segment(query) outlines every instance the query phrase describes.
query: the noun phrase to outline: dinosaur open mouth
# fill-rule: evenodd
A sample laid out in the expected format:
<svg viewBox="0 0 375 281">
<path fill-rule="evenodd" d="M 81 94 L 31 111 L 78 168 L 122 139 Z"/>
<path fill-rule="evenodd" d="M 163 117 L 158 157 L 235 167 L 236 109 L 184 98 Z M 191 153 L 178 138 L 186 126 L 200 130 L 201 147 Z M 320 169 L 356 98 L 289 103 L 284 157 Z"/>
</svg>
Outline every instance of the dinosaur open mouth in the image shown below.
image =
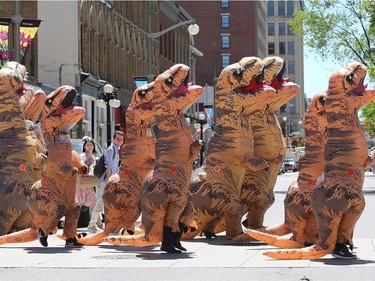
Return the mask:
<svg viewBox="0 0 375 281">
<path fill-rule="evenodd" d="M 364 80 L 364 79 L 363 77 L 359 84 L 353 91 L 354 94 L 357 95 L 361 94 L 362 93 L 366 90 L 367 86 L 367 84 L 365 85 L 363 84 Z"/>
<path fill-rule="evenodd" d="M 149 103 L 144 103 L 139 105 L 138 107 L 144 110 L 152 110 L 152 102 L 147 102 Z"/>
<path fill-rule="evenodd" d="M 76 105 L 77 104 L 73 103 L 74 99 L 76 95 L 76 91 L 75 89 L 71 89 L 70 91 L 65 94 L 65 96 L 61 102 L 60 106 L 58 108 L 53 114 L 54 115 L 61 115 L 62 113 L 73 109 Z"/>
<path fill-rule="evenodd" d="M 173 92 L 173 96 L 178 97 L 184 95 L 188 92 L 190 86 L 194 85 L 193 84 L 192 82 L 188 83 L 183 82 L 183 84 L 182 82 L 178 89 L 174 94 Z"/>
<path fill-rule="evenodd" d="M 240 87 L 240 91 L 245 92 L 252 92 L 260 89 L 264 87 L 263 77 L 263 73 L 260 73 L 253 79 L 251 81 L 248 85 L 244 87 Z"/>
</svg>

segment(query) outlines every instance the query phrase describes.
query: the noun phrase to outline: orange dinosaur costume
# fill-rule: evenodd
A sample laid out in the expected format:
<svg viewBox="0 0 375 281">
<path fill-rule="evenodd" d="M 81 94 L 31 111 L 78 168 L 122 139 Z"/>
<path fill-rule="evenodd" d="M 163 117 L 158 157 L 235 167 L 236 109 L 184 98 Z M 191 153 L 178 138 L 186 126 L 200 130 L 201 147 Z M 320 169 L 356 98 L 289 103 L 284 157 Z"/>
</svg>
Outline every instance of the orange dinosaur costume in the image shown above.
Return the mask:
<svg viewBox="0 0 375 281">
<path fill-rule="evenodd" d="M 44 164 L 44 158 L 37 152 L 35 144 L 26 125 L 21 100 L 24 94 L 25 89 L 23 85 L 23 81 L 26 73 L 25 67 L 17 62 L 8 62 L 0 70 L 0 164 L 0 235 L 4 235 L 10 232 L 26 228 L 31 226 L 32 219 L 32 215 L 28 209 L 26 203 L 31 191 L 31 187 L 35 181 L 36 177 L 34 167 L 40 166 Z"/>
<path fill-rule="evenodd" d="M 249 228 L 259 228 L 263 226 L 264 216 L 269 207 L 274 203 L 274 188 L 277 176 L 286 154 L 286 145 L 278 119 L 275 111 L 290 100 L 296 96 L 300 89 L 299 85 L 282 78 L 285 67 L 284 60 L 279 57 L 268 57 L 263 60 L 264 67 L 263 72 L 264 82 L 277 91 L 270 91 L 267 86 L 261 87 L 260 85 L 257 90 L 248 89 L 254 94 L 253 102 L 251 108 L 246 116 L 250 123 L 253 131 L 254 145 L 254 156 L 268 161 L 269 166 L 268 169 L 258 170 L 247 170 L 241 189 L 242 194 L 241 199 L 244 205 L 244 213 L 248 213 L 245 225 Z"/>
<path fill-rule="evenodd" d="M 324 150 L 325 156 L 324 174 L 317 182 L 312 191 L 311 203 L 317 222 L 320 241 L 316 244 L 307 248 L 263 253 L 267 256 L 279 259 L 317 259 L 329 253 L 334 249 L 340 251 L 348 251 L 345 243 L 352 245 L 352 237 L 355 225 L 365 206 L 364 196 L 362 190 L 364 178 L 364 168 L 369 162 L 374 160 L 367 155 L 367 143 L 357 115 L 360 108 L 375 99 L 375 90 L 365 88 L 363 81 L 367 72 L 367 68 L 358 62 L 354 62 L 341 69 L 336 71 L 330 76 L 326 102 L 327 134 L 327 139 Z"/>
<path fill-rule="evenodd" d="M 247 169 L 241 189 L 242 215 L 247 214 L 247 219 L 243 222 L 245 225 L 257 228 L 263 226 L 264 215 L 267 210 L 274 202 L 274 195 L 273 191 L 278 173 L 285 157 L 286 147 L 284 138 L 275 111 L 284 104 L 293 98 L 299 92 L 299 86 L 282 77 L 285 69 L 284 60 L 279 57 L 267 57 L 261 62 L 264 66 L 262 71 L 256 79 L 248 86 L 241 89 L 243 92 L 248 94 L 252 99 L 247 111 L 243 113 L 243 118 L 246 118 L 251 125 L 253 131 L 254 145 L 254 156 L 268 161 L 269 165 L 268 169 L 255 170 Z M 222 220 L 215 228 L 213 232 L 218 233 L 225 230 L 225 224 Z M 245 234 L 236 237 L 236 240 L 245 240 L 250 237 Z"/>
<path fill-rule="evenodd" d="M 48 151 L 48 157 L 45 168 L 43 172 L 43 178 L 35 183 L 32 188 L 28 204 L 34 216 L 33 224 L 32 228 L 0 237 L 0 244 L 26 242 L 39 239 L 43 246 L 47 246 L 47 235 L 56 230 L 60 218 L 65 215 L 65 220 L 63 236 L 67 238 L 67 245 L 72 244 L 77 244 L 75 239 L 76 229 L 80 208 L 75 201 L 76 177 L 77 173 L 87 173 L 87 167 L 81 164 L 79 156 L 72 148 L 71 140 L 69 134 L 69 130 L 83 117 L 85 110 L 81 107 L 76 106 L 72 103 L 76 94 L 75 88 L 63 85 L 47 96 L 41 120 L 41 127 Z"/>
<path fill-rule="evenodd" d="M 147 174 L 153 170 L 155 162 L 155 138 L 152 134 L 150 120 L 153 119 L 153 106 L 152 101 L 154 93 L 154 82 L 150 84 L 138 87 L 133 94 L 131 102 L 126 112 L 126 127 L 127 131 L 125 144 L 123 148 L 121 165 L 118 173 L 112 176 L 106 186 L 103 196 L 104 209 L 106 222 L 104 231 L 83 238 L 79 238 L 78 241 L 86 245 L 94 245 L 100 243 L 102 239 L 115 231 L 120 225 L 131 234 L 134 234 L 134 223 L 141 214 L 140 197 L 142 184 Z"/>
<path fill-rule="evenodd" d="M 311 196 L 312 190 L 319 176 L 323 173 L 324 159 L 324 145 L 326 141 L 326 125 L 325 106 L 326 92 L 320 92 L 314 96 L 310 103 L 307 111 L 305 115 L 305 129 L 306 141 L 305 152 L 299 161 L 299 175 L 297 181 L 292 183 L 289 188 L 284 201 L 285 216 L 285 220 L 283 224 L 267 227 L 256 230 L 249 229 L 244 231 L 249 235 L 254 238 L 265 242 L 271 245 L 283 248 L 301 248 L 308 244 L 313 244 L 319 241 L 315 217 L 312 211 L 311 200 Z M 289 233 L 293 236 L 287 235 Z"/>
<path fill-rule="evenodd" d="M 190 179 L 192 170 L 192 164 L 196 157 L 201 146 L 199 142 L 194 141 L 191 130 L 182 114 L 203 94 L 203 88 L 199 86 L 190 86 L 186 84 L 189 68 L 182 64 L 177 64 L 158 76 L 154 82 L 155 92 L 153 101 L 154 107 L 154 116 L 158 126 L 159 134 L 156 144 L 156 162 L 154 171 L 148 175 L 142 187 L 141 201 L 142 213 L 142 222 L 144 226 L 145 234 L 128 237 L 107 237 L 102 240 L 114 244 L 125 244 L 137 246 L 153 245 L 163 241 L 161 250 L 171 253 L 181 252 L 174 247 L 183 248 L 178 240 L 184 227 L 181 216 L 187 206 Z"/>
<path fill-rule="evenodd" d="M 201 232 L 205 233 L 209 237 L 213 232 L 217 222 L 225 217 L 226 233 L 228 237 L 232 238 L 242 233 L 241 223 L 242 209 L 240 197 L 241 187 L 247 169 L 256 170 L 265 169 L 268 165 L 266 161 L 253 156 L 253 134 L 251 125 L 246 116 L 252 101 L 252 94 L 246 93 L 241 89 L 254 85 L 255 81 L 263 66 L 261 59 L 254 57 L 245 57 L 239 62 L 228 66 L 223 69 L 218 79 L 215 94 L 215 105 L 216 123 L 214 135 L 210 139 L 208 143 L 208 154 L 204 166 L 194 171 L 190 188 L 194 210 L 194 219 L 199 227 L 195 230 L 184 234 L 184 239 L 191 239 Z"/>
</svg>

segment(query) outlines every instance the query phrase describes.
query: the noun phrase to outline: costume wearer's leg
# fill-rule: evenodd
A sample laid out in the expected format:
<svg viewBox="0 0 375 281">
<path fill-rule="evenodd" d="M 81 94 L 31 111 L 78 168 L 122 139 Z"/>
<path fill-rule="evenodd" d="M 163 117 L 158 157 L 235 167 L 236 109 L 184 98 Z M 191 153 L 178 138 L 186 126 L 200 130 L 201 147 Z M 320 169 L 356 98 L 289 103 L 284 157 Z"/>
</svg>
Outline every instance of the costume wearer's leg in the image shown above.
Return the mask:
<svg viewBox="0 0 375 281">
<path fill-rule="evenodd" d="M 67 211 L 65 215 L 65 219 L 64 226 L 63 236 L 67 238 L 72 238 L 76 235 L 77 229 L 77 225 L 79 217 L 80 211 L 80 206 L 77 204 L 73 205 L 75 206 L 70 207 Z"/>
<path fill-rule="evenodd" d="M 92 213 L 90 221 L 88 227 L 92 227 L 96 226 L 97 223 L 100 216 L 103 211 L 103 194 L 106 183 L 107 182 L 104 182 L 100 184 L 102 185 L 96 187 L 96 193 L 97 201 Z"/>
</svg>

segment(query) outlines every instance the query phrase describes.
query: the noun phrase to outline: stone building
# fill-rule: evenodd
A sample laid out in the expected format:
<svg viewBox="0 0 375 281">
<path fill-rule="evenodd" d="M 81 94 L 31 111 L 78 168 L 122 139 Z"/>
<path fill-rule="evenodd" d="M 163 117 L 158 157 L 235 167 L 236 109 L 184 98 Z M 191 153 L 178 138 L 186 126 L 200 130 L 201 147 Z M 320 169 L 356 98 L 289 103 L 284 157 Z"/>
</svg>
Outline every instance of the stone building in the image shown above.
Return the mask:
<svg viewBox="0 0 375 281">
<path fill-rule="evenodd" d="M 177 2 L 194 18 L 200 26 L 200 32 L 194 38 L 198 48 L 203 52 L 204 56 L 197 59 L 197 83 L 205 86 L 206 91 L 199 101 L 198 111 L 203 111 L 203 107 L 212 106 L 215 82 L 221 71 L 225 66 L 238 61 L 245 56 L 257 56 L 261 58 L 274 55 L 282 57 L 286 63 L 286 70 L 285 77 L 290 77 L 295 82 L 301 86 L 301 92 L 285 106 L 278 110 L 279 121 L 285 134 L 301 132 L 304 128 L 301 119 L 307 107 L 308 101 L 304 93 L 303 46 L 303 41 L 301 37 L 293 34 L 287 23 L 293 20 L 293 11 L 302 9 L 303 1 L 244 1 L 232 0 L 210 1 L 200 1 L 199 4 L 195 1 L 178 0 Z"/>
<path fill-rule="evenodd" d="M 24 18 L 39 18 L 43 20 L 36 37 L 27 54 L 26 66 L 33 79 L 47 92 L 61 85 L 67 84 L 75 87 L 80 92 L 76 101 L 85 107 L 86 113 L 82 122 L 73 129 L 72 138 L 79 138 L 86 135 L 94 137 L 104 148 L 109 143 L 115 126 L 126 128 L 125 113 L 135 87 L 133 76 L 142 76 L 151 79 L 175 63 L 183 63 L 191 66 L 190 79 L 194 80 L 196 56 L 202 55 L 194 46 L 194 41 L 188 31 L 188 26 L 184 24 L 172 29 L 164 34 L 157 33 L 164 29 L 182 22 L 192 21 L 191 16 L 177 4 L 173 1 L 82 1 L 1 1 L 2 7 L 0 16 L 12 17 L 15 13 L 15 3 L 19 4 L 20 15 Z M 101 108 L 97 106 L 96 99 L 103 90 L 103 86 L 108 83 L 112 85 L 115 93 L 121 102 L 121 106 L 117 109 L 109 107 Z"/>
</svg>

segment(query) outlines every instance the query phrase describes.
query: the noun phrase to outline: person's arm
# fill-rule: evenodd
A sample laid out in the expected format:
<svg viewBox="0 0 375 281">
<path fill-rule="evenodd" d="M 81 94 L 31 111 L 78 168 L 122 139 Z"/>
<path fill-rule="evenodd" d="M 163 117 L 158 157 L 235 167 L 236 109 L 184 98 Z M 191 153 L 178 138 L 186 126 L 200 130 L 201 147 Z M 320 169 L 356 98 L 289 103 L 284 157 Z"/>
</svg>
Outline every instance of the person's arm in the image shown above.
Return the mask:
<svg viewBox="0 0 375 281">
<path fill-rule="evenodd" d="M 87 159 L 86 153 L 81 153 L 80 156 L 80 160 L 82 164 L 86 164 L 85 163 Z"/>
<path fill-rule="evenodd" d="M 105 180 L 107 181 L 111 175 L 113 163 L 114 157 L 113 158 L 115 151 L 114 149 L 111 145 L 105 152 L 105 158 L 106 176 Z"/>
</svg>

